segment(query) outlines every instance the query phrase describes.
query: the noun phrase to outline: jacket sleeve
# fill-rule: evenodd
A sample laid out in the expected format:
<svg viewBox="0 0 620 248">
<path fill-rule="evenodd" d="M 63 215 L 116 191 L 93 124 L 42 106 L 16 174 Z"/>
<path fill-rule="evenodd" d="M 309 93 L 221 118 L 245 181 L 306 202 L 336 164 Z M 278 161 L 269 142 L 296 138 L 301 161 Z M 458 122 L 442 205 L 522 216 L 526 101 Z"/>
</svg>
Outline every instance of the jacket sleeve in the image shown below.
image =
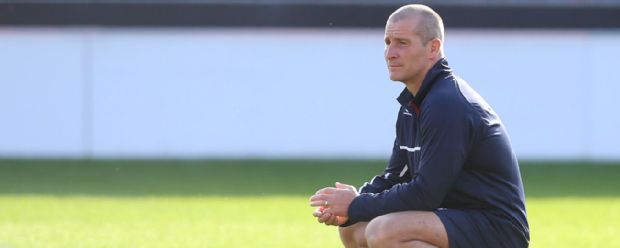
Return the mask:
<svg viewBox="0 0 620 248">
<path fill-rule="evenodd" d="M 371 181 L 365 183 L 359 188 L 359 192 L 361 195 L 378 193 L 387 190 L 400 183 L 411 181 L 411 175 L 408 171 L 407 162 L 407 152 L 401 149 L 397 138 L 396 137 L 388 165 L 384 171 L 383 174 L 373 177 Z M 351 225 L 359 221 L 360 220 L 350 220 L 340 226 L 345 227 Z M 350 207 L 349 209 L 349 216 L 350 214 Z"/>
<path fill-rule="evenodd" d="M 470 111 L 470 106 L 459 99 L 450 98 L 450 99 L 443 98 L 439 101 L 433 101 L 427 98 L 420 118 L 420 127 L 418 135 L 421 135 L 421 149 L 419 169 L 411 180 L 407 182 L 393 185 L 390 189 L 381 192 L 363 193 L 353 200 L 348 210 L 350 224 L 360 221 L 369 221 L 374 218 L 392 212 L 412 210 L 432 211 L 438 208 L 456 179 L 465 162 L 468 151 L 472 145 L 475 133 L 474 116 Z"/>
<path fill-rule="evenodd" d="M 387 166 L 383 173 L 372 178 L 372 180 L 363 184 L 358 191 L 361 193 L 378 193 L 391 188 L 393 185 L 411 180 L 411 177 L 407 170 L 407 157 L 406 153 L 401 150 L 398 143 L 398 139 L 395 139 L 391 157 Z"/>
</svg>

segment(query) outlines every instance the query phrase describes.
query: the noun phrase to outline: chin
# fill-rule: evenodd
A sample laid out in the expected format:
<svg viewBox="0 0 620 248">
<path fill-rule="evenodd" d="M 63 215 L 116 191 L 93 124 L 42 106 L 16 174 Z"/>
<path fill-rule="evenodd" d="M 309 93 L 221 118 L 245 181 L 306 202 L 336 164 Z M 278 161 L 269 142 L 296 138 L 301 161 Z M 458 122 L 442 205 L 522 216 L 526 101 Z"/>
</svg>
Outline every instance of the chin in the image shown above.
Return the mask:
<svg viewBox="0 0 620 248">
<path fill-rule="evenodd" d="M 401 81 L 401 78 L 394 75 L 390 75 L 390 77 L 389 77 L 391 81 Z"/>
</svg>

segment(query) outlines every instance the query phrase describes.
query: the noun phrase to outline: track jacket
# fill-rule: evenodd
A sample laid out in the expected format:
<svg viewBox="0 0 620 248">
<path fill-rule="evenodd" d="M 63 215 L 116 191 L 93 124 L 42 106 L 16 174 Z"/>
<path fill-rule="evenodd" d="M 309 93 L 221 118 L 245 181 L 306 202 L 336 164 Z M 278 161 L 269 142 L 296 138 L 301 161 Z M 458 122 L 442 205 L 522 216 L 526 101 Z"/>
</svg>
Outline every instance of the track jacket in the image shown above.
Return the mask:
<svg viewBox="0 0 620 248">
<path fill-rule="evenodd" d="M 432 211 L 442 208 L 485 210 L 509 221 L 529 236 L 529 229 L 526 217 L 524 192 L 517 159 L 513 152 L 505 128 L 497 115 L 479 94 L 472 89 L 465 81 L 454 75 L 445 59 L 440 59 L 428 72 L 416 97 L 405 88 L 397 99 L 401 105 L 396 124 L 396 137 L 388 165 L 383 174 L 375 177 L 360 188 L 360 195 L 353 200 L 348 210 L 349 221 L 342 226 L 347 226 L 360 221 L 369 221 L 375 217 L 394 212 L 411 210 Z"/>
</svg>

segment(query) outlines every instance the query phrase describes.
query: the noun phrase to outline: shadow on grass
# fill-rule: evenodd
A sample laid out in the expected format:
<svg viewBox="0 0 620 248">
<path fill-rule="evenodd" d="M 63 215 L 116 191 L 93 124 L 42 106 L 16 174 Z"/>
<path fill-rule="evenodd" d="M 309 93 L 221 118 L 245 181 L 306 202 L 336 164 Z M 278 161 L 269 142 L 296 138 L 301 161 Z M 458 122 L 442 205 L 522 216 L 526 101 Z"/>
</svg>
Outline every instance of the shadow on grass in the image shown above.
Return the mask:
<svg viewBox="0 0 620 248">
<path fill-rule="evenodd" d="M 76 195 L 129 197 L 140 196 L 256 196 L 283 195 L 309 196 L 321 187 L 330 186 L 336 181 L 352 184 L 358 186 L 383 170 L 385 161 L 351 160 L 150 160 L 0 160 L 0 194 L 30 194 L 64 196 Z M 620 197 L 620 163 L 599 164 L 571 162 L 567 163 L 553 162 L 555 163 L 529 162 L 521 165 L 527 197 Z"/>
</svg>

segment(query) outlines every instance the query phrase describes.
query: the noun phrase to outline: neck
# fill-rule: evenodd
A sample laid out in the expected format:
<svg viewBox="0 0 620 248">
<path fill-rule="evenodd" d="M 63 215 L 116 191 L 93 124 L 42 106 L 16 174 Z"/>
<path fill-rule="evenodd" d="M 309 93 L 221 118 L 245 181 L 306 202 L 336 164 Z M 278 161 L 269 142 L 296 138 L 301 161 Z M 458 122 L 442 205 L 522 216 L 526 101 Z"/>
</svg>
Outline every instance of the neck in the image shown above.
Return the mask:
<svg viewBox="0 0 620 248">
<path fill-rule="evenodd" d="M 416 77 L 409 80 L 403 82 L 410 93 L 414 96 L 416 95 L 421 87 L 422 83 L 428 72 L 432 66 L 432 63 L 430 66 L 426 66 L 422 71 L 423 73 L 420 74 Z"/>
<path fill-rule="evenodd" d="M 408 91 L 414 96 L 416 95 L 420 88 L 422 83 L 421 79 L 420 81 L 412 82 L 404 82 L 405 85 Z"/>
<path fill-rule="evenodd" d="M 423 69 L 423 73 L 417 77 L 405 82 L 403 82 L 410 93 L 415 96 L 418 92 L 422 85 L 423 81 L 430 70 L 441 58 L 437 58 L 432 61 Z"/>
</svg>

